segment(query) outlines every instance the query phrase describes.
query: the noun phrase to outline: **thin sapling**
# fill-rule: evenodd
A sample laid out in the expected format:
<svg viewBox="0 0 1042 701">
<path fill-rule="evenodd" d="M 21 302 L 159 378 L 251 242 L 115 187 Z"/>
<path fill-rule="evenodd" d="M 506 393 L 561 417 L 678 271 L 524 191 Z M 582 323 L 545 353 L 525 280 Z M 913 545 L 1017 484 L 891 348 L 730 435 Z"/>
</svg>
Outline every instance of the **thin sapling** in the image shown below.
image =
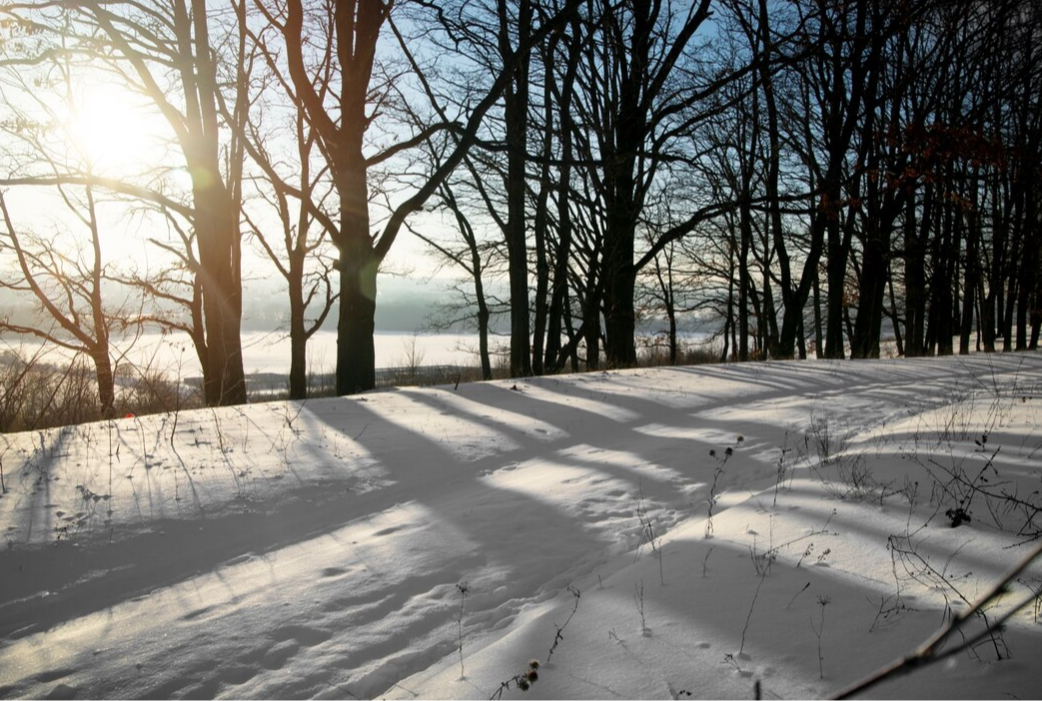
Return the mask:
<svg viewBox="0 0 1042 701">
<path fill-rule="evenodd" d="M 1005 612 L 991 620 L 985 619 L 986 624 L 981 630 L 969 632 L 965 630 L 969 621 L 980 618 L 985 609 L 1007 594 L 1011 583 L 1038 559 L 1042 556 L 1042 543 L 1039 543 L 1016 564 L 993 588 L 966 609 L 949 617 L 940 629 L 913 651 L 855 683 L 837 692 L 832 698 L 844 699 L 863 694 L 885 680 L 895 678 L 974 649 L 979 644 L 993 638 L 1016 613 L 1037 599 L 1038 594 L 1036 590 L 1009 606 Z M 954 639 L 956 634 L 961 635 L 961 640 Z"/>
<path fill-rule="evenodd" d="M 792 598 L 787 605 L 786 608 L 788 610 L 798 597 L 811 586 L 811 582 L 807 582 Z"/>
<path fill-rule="evenodd" d="M 817 639 L 817 650 L 819 666 L 819 679 L 823 679 L 823 655 L 822 642 L 825 619 L 825 608 L 831 602 L 831 598 L 827 595 L 818 595 L 817 602 L 820 608 L 820 620 L 816 627 L 812 617 L 810 622 L 811 627 L 815 634 Z"/>
<path fill-rule="evenodd" d="M 512 687 L 524 692 L 528 690 L 539 678 L 540 661 L 533 659 L 528 663 L 528 669 L 502 682 L 494 693 L 490 694 L 490 701 L 496 701 L 502 698 L 503 694 Z M 553 655 L 564 638 L 563 632 L 577 612 L 581 593 L 576 587 L 569 585 L 566 590 L 574 597 L 573 607 L 568 617 L 562 625 L 555 625 L 556 630 L 555 637 L 547 656 L 546 663 L 548 667 Z"/>
<path fill-rule="evenodd" d="M 650 633 L 650 629 L 646 626 L 646 621 L 643 580 L 635 583 L 634 600 L 641 624 L 640 629 L 642 636 L 647 637 Z"/>
<path fill-rule="evenodd" d="M 554 654 L 564 637 L 563 632 L 573 618 L 577 611 L 581 595 L 580 590 L 570 584 L 566 589 L 574 598 L 573 607 L 568 617 L 562 625 L 558 626 L 555 624 L 556 631 L 554 640 L 551 647 L 548 652 L 546 660 L 547 665 L 549 665 Z"/>
<path fill-rule="evenodd" d="M 463 620 L 465 609 L 465 601 L 470 589 L 467 582 L 456 583 L 456 588 L 460 595 L 460 600 L 457 620 L 458 632 L 458 651 L 460 666 L 460 680 L 465 679 L 465 674 L 463 650 L 464 633 L 463 628 Z"/>
<path fill-rule="evenodd" d="M 663 551 L 659 546 L 653 522 L 649 516 L 641 487 L 639 487 L 639 499 L 636 511 L 641 529 L 641 535 L 640 542 L 637 549 L 637 556 L 639 557 L 641 547 L 646 543 L 650 545 L 653 555 L 658 559 L 660 579 L 660 584 L 664 586 L 664 574 Z"/>
<path fill-rule="evenodd" d="M 733 455 L 735 450 L 744 440 L 744 436 L 738 434 L 734 446 L 730 446 L 726 447 L 721 458 L 714 448 L 709 451 L 710 457 L 717 461 L 717 466 L 714 471 L 713 480 L 707 500 L 708 511 L 705 529 L 705 538 L 708 539 L 712 537 L 713 531 L 713 522 L 714 510 L 719 498 L 718 486 L 720 478 L 724 474 L 727 463 Z"/>
</svg>

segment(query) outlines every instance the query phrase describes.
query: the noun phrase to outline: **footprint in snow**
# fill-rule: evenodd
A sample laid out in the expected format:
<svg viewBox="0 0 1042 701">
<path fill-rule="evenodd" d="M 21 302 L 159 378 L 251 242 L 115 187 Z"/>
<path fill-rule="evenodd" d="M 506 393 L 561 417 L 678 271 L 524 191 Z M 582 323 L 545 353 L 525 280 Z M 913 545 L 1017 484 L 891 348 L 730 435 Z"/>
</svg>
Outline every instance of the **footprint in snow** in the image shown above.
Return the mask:
<svg viewBox="0 0 1042 701">
<path fill-rule="evenodd" d="M 49 694 L 44 698 L 49 699 L 74 699 L 79 691 L 76 688 L 65 684 L 59 684 L 53 688 Z"/>
<path fill-rule="evenodd" d="M 256 675 L 256 671 L 254 667 L 243 665 L 236 665 L 225 665 L 220 668 L 220 680 L 226 683 L 234 685 L 242 684 L 250 680 Z"/>
<path fill-rule="evenodd" d="M 405 529 L 409 528 L 412 524 L 403 524 L 401 525 L 393 526 L 386 528 L 380 530 L 373 533 L 373 536 L 378 537 L 386 536 Z"/>
<path fill-rule="evenodd" d="M 332 638 L 332 633 L 324 630 L 295 625 L 291 625 L 276 629 L 272 633 L 272 637 L 277 641 L 295 640 L 301 644 L 309 647 L 317 645 Z"/>
<path fill-rule="evenodd" d="M 206 616 L 214 611 L 216 607 L 209 606 L 191 611 L 181 616 L 181 620 L 186 621 L 191 621 Z"/>
<path fill-rule="evenodd" d="M 68 669 L 59 669 L 55 670 L 47 671 L 39 674 L 35 677 L 35 681 L 42 683 L 52 682 L 72 674 L 76 670 Z"/>
<path fill-rule="evenodd" d="M 279 642 L 269 650 L 262 659 L 262 665 L 267 669 L 273 671 L 280 669 L 300 650 L 300 644 L 294 640 Z"/>
</svg>

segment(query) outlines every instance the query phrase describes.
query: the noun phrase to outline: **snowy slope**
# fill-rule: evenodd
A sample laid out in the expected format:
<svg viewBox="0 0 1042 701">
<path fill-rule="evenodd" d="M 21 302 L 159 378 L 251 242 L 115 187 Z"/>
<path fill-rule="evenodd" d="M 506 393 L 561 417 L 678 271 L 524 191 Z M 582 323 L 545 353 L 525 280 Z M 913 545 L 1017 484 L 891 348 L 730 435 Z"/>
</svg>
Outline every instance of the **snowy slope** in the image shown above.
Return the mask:
<svg viewBox="0 0 1042 701">
<path fill-rule="evenodd" d="M 1029 506 L 1042 503 L 1042 355 L 1019 354 L 905 361 L 779 363 L 639 370 L 373 393 L 358 397 L 185 412 L 0 437 L 6 491 L 0 502 L 0 697 L 490 698 L 744 698 L 760 683 L 763 697 L 824 697 L 912 648 L 1022 558 L 1042 520 Z M 1042 690 L 1042 627 L 1031 604 L 995 639 L 925 670 L 875 688 L 872 695 L 904 697 L 1038 697 Z M 1036 563 L 988 615 L 1042 584 L 1042 563 Z M 510 681 L 534 660 L 539 678 L 526 693 Z M 971 518 L 954 529 L 945 513 L 959 508 Z"/>
</svg>

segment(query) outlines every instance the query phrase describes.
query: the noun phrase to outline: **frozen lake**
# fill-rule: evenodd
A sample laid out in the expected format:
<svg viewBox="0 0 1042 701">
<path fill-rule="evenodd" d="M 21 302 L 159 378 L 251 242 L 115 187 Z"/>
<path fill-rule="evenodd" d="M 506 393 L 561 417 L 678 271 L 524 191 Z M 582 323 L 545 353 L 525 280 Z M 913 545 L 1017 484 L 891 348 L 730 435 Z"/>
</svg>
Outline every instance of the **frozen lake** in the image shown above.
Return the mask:
<svg viewBox="0 0 1042 701">
<path fill-rule="evenodd" d="M 443 333 L 377 332 L 374 338 L 377 369 L 431 366 L 479 367 L 480 363 L 477 352 L 478 339 L 476 334 Z M 151 368 L 182 379 L 201 376 L 201 368 L 188 337 L 181 334 L 165 335 L 149 333 L 132 342 L 128 339 L 114 339 L 115 355 L 121 354 L 139 368 Z M 244 332 L 242 336 L 245 371 L 247 375 L 288 375 L 290 360 L 290 341 L 282 332 Z M 334 373 L 336 360 L 336 331 L 317 332 L 308 343 L 309 372 L 319 375 Z M 41 346 L 38 340 L 0 335 L 0 351 L 20 351 L 23 356 L 33 354 Z M 497 364 L 496 355 L 505 356 L 509 353 L 509 337 L 493 335 L 490 340 L 493 366 Z M 69 351 L 53 346 L 46 350 L 45 361 L 57 363 L 71 355 Z M 705 341 L 707 334 L 685 333 L 681 343 L 689 344 Z"/>
<path fill-rule="evenodd" d="M 380 368 L 408 366 L 449 365 L 477 366 L 477 336 L 470 334 L 416 334 L 400 332 L 378 332 L 375 336 L 376 366 Z M 116 340 L 112 343 L 130 361 L 140 367 L 150 367 L 184 378 L 201 375 L 201 369 L 190 341 L 183 335 L 146 334 L 131 345 L 129 340 Z M 290 361 L 290 341 L 284 333 L 246 332 L 242 335 L 245 370 L 247 374 L 288 374 Z M 336 331 L 319 331 L 308 343 L 309 370 L 318 374 L 334 372 L 336 359 Z M 22 350 L 22 354 L 31 354 L 40 345 L 38 341 L 4 336 L 0 341 L 0 350 Z M 47 351 L 48 359 L 56 363 L 62 355 L 68 357 L 70 352 L 54 346 Z"/>
</svg>

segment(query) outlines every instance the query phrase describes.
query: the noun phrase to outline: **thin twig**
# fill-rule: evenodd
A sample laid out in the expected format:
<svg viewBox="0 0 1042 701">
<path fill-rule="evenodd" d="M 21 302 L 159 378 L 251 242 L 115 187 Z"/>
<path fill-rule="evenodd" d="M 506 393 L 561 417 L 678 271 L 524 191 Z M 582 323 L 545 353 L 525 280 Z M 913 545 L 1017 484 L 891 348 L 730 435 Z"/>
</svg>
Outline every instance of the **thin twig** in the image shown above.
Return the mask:
<svg viewBox="0 0 1042 701">
<path fill-rule="evenodd" d="M 961 629 L 973 617 L 977 616 L 985 608 L 1005 594 L 1010 583 L 1038 558 L 1042 555 L 1041 542 L 1008 573 L 970 609 L 954 616 L 932 636 L 914 651 L 836 693 L 832 699 L 846 699 L 865 692 L 885 680 L 906 674 L 943 660 L 973 647 L 996 632 L 1016 613 L 1035 599 L 1037 594 L 1033 592 L 1011 608 L 1003 615 L 994 620 L 983 630 L 949 649 L 944 649 L 950 638 Z"/>
</svg>

